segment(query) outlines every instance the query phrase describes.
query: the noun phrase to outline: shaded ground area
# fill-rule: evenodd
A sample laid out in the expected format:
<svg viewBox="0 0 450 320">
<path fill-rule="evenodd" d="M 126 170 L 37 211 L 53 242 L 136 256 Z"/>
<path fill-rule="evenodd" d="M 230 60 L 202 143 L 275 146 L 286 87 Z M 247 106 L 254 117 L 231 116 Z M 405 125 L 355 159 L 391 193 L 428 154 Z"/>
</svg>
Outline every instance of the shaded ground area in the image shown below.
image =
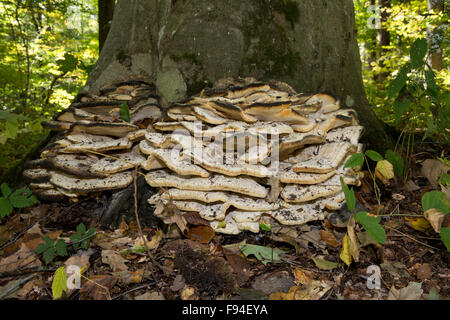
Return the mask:
<svg viewBox="0 0 450 320">
<path fill-rule="evenodd" d="M 0 225 L 0 299 L 53 299 L 52 284 L 55 272 L 60 266 L 76 265 L 84 269 L 79 290 L 68 290 L 62 294 L 62 299 L 281 299 L 291 300 L 316 299 L 434 299 L 450 296 L 450 256 L 438 235 L 422 217 L 421 196 L 434 188 L 421 169 L 424 160 L 432 155 L 446 156 L 441 150 L 427 146 L 421 148 L 414 157 L 411 177 L 406 184 L 396 179 L 386 184 L 378 181 L 381 192 L 381 207 L 377 203 L 373 189 L 373 182 L 367 174 L 361 187 L 355 190 L 357 199 L 369 212 L 380 214 L 387 237 L 385 245 L 376 244 L 359 224 L 354 231 L 360 242 L 359 259 L 348 266 L 341 260 L 344 236 L 347 232 L 345 210 L 338 216 L 342 221 L 332 218 L 302 226 L 295 235 L 288 232 L 277 234 L 267 231 L 256 234 L 246 232 L 236 236 L 219 235 L 194 215 L 188 218 L 189 232 L 183 236 L 175 224 L 170 226 L 143 225 L 141 229 L 146 241 L 144 242 L 137 224 L 125 218 L 116 230 L 102 230 L 98 225 L 101 213 L 109 201 L 106 194 L 74 203 L 60 203 L 42 204 L 17 212 Z M 43 242 L 42 235 L 54 240 L 62 239 L 68 243 L 66 256 L 56 248 L 50 263 L 45 263 L 44 255 L 33 252 Z M 96 232 L 88 236 L 84 248 L 75 249 L 73 244 L 81 245 L 83 241 L 75 241 L 71 237 L 82 222 L 87 229 L 96 227 Z M 377 289 L 374 275 L 380 270 L 380 283 Z M 448 216 L 442 226 L 450 226 Z"/>
</svg>

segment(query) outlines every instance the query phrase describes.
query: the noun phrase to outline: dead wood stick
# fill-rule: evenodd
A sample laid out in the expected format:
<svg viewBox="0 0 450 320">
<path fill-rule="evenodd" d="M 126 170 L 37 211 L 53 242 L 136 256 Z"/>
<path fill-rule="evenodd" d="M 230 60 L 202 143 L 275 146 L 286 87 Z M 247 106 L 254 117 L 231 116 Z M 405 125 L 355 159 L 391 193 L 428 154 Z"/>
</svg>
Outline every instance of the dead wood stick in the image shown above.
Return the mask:
<svg viewBox="0 0 450 320">
<path fill-rule="evenodd" d="M 21 279 L 10 288 L 1 293 L 0 294 L 0 299 L 4 299 L 6 297 L 10 294 L 17 290 L 22 284 L 27 282 L 37 275 L 33 274 L 31 275 L 30 275 Z"/>
<path fill-rule="evenodd" d="M 14 270 L 10 271 L 0 272 L 0 278 L 12 277 L 19 276 L 32 273 L 39 273 L 52 272 L 56 271 L 56 268 L 48 268 L 40 266 L 38 267 L 31 267 L 26 269 L 22 269 Z"/>
</svg>

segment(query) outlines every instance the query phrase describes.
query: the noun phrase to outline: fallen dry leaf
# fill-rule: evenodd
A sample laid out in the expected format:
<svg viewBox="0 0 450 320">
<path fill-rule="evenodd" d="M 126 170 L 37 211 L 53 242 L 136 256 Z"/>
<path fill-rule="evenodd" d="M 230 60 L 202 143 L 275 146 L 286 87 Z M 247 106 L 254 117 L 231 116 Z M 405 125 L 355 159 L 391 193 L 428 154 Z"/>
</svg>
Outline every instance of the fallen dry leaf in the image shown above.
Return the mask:
<svg viewBox="0 0 450 320">
<path fill-rule="evenodd" d="M 252 285 L 252 288 L 260 291 L 267 295 L 269 295 L 275 292 L 285 292 L 289 290 L 295 283 L 293 278 L 289 272 L 285 270 L 275 271 L 270 273 L 266 273 L 261 275 L 257 277 Z"/>
<path fill-rule="evenodd" d="M 34 278 L 23 285 L 16 293 L 16 295 L 18 298 L 23 300 L 26 299 L 30 292 L 34 291 L 39 292 L 43 290 L 44 290 L 45 285 L 43 281 L 39 278 L 38 279 Z"/>
<path fill-rule="evenodd" d="M 397 290 L 396 288 L 392 287 L 389 293 L 388 300 L 420 300 L 423 292 L 422 285 L 421 283 L 414 282 L 410 282 L 407 287 Z"/>
<path fill-rule="evenodd" d="M 195 289 L 193 287 L 187 286 L 182 290 L 181 295 L 181 299 L 184 300 L 197 300 L 197 297 L 195 293 Z"/>
<path fill-rule="evenodd" d="M 445 214 L 441 212 L 434 208 L 432 208 L 428 210 L 423 214 L 433 228 L 437 233 L 440 233 L 442 224 L 445 218 Z"/>
<path fill-rule="evenodd" d="M 331 232 L 324 230 L 320 230 L 321 241 L 322 240 L 326 242 L 328 246 L 335 247 L 333 248 L 339 247 L 339 244 L 335 237 Z"/>
<path fill-rule="evenodd" d="M 115 276 L 105 275 L 97 275 L 90 278 L 89 277 L 89 281 L 86 281 L 83 286 L 80 290 L 80 295 L 84 300 L 88 299 L 99 300 L 111 300 L 110 289 L 118 282 L 119 278 Z"/>
<path fill-rule="evenodd" d="M 125 264 L 128 260 L 124 259 L 119 253 L 112 250 L 103 250 L 101 256 L 102 254 L 102 263 L 108 264 L 113 270 L 113 272 L 117 272 L 124 271 L 128 270 L 128 268 Z"/>
<path fill-rule="evenodd" d="M 119 277 L 121 281 L 125 284 L 139 283 L 142 282 L 145 269 L 140 269 L 136 271 L 123 270 L 118 272 L 113 272 L 113 275 Z"/>
<path fill-rule="evenodd" d="M 424 263 L 418 267 L 417 272 L 416 274 L 418 279 L 423 281 L 424 280 L 431 279 L 432 269 L 430 264 L 428 263 Z"/>
<path fill-rule="evenodd" d="M 71 265 L 75 265 L 79 267 L 81 269 L 87 266 L 89 266 L 89 260 L 90 256 L 95 252 L 91 249 L 90 249 L 86 251 L 81 251 L 78 253 L 73 255 L 69 258 L 66 260 L 65 265 L 67 267 Z"/>
<path fill-rule="evenodd" d="M 442 161 L 434 159 L 427 159 L 422 163 L 421 174 L 424 175 L 433 187 L 434 188 L 438 188 L 439 184 L 438 179 L 439 181 L 439 176 L 442 174 L 446 174 L 450 170 L 450 166 L 446 165 Z"/>
<path fill-rule="evenodd" d="M 294 273 L 293 271 L 294 275 L 296 284 L 300 284 L 304 285 L 312 281 L 313 280 L 309 277 L 305 271 L 299 268 L 295 268 Z"/>
<path fill-rule="evenodd" d="M 312 281 L 305 285 L 300 287 L 296 286 L 291 287 L 288 293 L 278 292 L 274 293 L 270 295 L 270 300 L 318 300 L 327 292 L 333 287 L 329 282 L 314 280 L 316 281 Z"/>
<path fill-rule="evenodd" d="M 189 230 L 186 235 L 189 239 L 196 241 L 200 243 L 205 244 L 209 243 L 213 238 L 215 234 L 214 230 L 209 226 L 197 226 L 190 229 Z"/>
<path fill-rule="evenodd" d="M 244 284 L 253 274 L 252 270 L 251 269 L 251 265 L 249 261 L 241 256 L 239 252 L 236 254 L 231 254 L 227 253 L 230 251 L 224 251 L 226 259 L 228 263 L 233 271 L 237 276 L 237 282 L 240 284 Z"/>
<path fill-rule="evenodd" d="M 210 225 L 208 221 L 202 218 L 201 217 L 198 212 L 188 212 L 183 215 L 183 216 L 186 220 L 186 222 L 192 225 L 196 225 L 201 226 L 199 225 L 208 226 Z"/>
<path fill-rule="evenodd" d="M 31 250 L 24 244 L 22 244 L 19 250 L 15 253 L 7 257 L 0 260 L 0 272 L 11 271 L 23 268 L 28 268 L 36 266 L 42 266 L 42 264 L 35 253 Z"/>
<path fill-rule="evenodd" d="M 165 298 L 162 293 L 156 292 L 157 291 L 153 291 L 151 292 L 147 292 L 141 295 L 135 297 L 134 300 L 165 300 Z"/>
<path fill-rule="evenodd" d="M 176 292 L 184 288 L 185 286 L 185 281 L 182 275 L 177 275 L 174 280 L 172 286 L 169 288 L 173 291 Z"/>
<path fill-rule="evenodd" d="M 346 234 L 343 239 L 342 242 L 342 248 L 340 253 L 340 257 L 343 262 L 349 267 L 352 262 L 352 256 L 350 252 L 350 241 L 348 235 L 349 234 Z"/>
<path fill-rule="evenodd" d="M 405 224 L 414 229 L 427 234 L 433 229 L 429 222 L 424 218 L 413 218 L 405 217 Z"/>
<path fill-rule="evenodd" d="M 146 240 L 146 248 L 148 248 L 150 250 L 156 249 L 159 245 L 163 237 L 163 232 L 159 229 L 157 229 L 155 234 L 150 241 L 148 240 Z M 134 247 L 144 247 L 144 242 L 142 238 L 143 237 L 139 237 L 135 240 L 134 245 Z"/>
<path fill-rule="evenodd" d="M 352 257 L 355 262 L 359 262 L 359 258 L 360 250 L 358 241 L 357 237 L 355 233 L 355 221 L 354 217 L 351 217 L 348 222 L 347 227 L 347 232 L 349 244 L 349 251 Z"/>
</svg>

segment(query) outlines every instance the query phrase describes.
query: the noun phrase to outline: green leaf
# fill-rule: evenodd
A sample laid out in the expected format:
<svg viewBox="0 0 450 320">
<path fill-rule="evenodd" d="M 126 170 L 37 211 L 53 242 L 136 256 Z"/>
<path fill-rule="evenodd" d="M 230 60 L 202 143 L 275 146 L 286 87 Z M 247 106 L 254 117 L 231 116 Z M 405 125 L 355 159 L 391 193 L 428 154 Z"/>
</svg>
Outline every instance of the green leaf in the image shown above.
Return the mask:
<svg viewBox="0 0 450 320">
<path fill-rule="evenodd" d="M 313 257 L 312 259 L 317 267 L 322 270 L 332 270 L 341 265 L 341 263 L 332 262 L 325 260 Z"/>
<path fill-rule="evenodd" d="M 424 63 L 424 59 L 428 48 L 426 39 L 417 39 L 413 44 L 411 47 L 410 51 L 411 63 L 412 68 L 419 68 Z"/>
<path fill-rule="evenodd" d="M 381 221 L 381 217 L 377 216 L 370 215 L 368 212 L 357 212 L 354 217 L 356 221 L 360 223 L 369 234 L 379 243 L 380 243 L 384 244 L 386 239 L 386 233 L 384 229 L 379 223 Z"/>
<path fill-rule="evenodd" d="M 129 108 L 126 102 L 123 102 L 120 106 L 120 119 L 121 119 L 126 122 L 130 122 L 130 113 Z"/>
<path fill-rule="evenodd" d="M 64 59 L 57 60 L 56 62 L 61 72 L 66 73 L 74 71 L 77 67 L 79 62 L 77 58 L 73 55 L 65 52 Z"/>
<path fill-rule="evenodd" d="M 55 254 L 55 250 L 54 246 L 53 246 L 44 251 L 43 255 L 43 259 L 46 264 L 47 264 L 53 261 Z"/>
<path fill-rule="evenodd" d="M 81 236 L 86 230 L 86 228 L 84 224 L 82 223 L 81 223 L 77 226 L 76 230 L 77 234 Z"/>
<path fill-rule="evenodd" d="M 444 227 L 446 228 L 441 228 L 440 236 L 443 242 L 446 247 L 448 252 L 450 252 L 450 228 L 448 227 Z"/>
<path fill-rule="evenodd" d="M 350 212 L 353 212 L 355 208 L 356 204 L 356 198 L 353 189 L 349 189 L 347 185 L 345 184 L 343 179 L 341 175 L 340 180 L 341 186 L 343 190 L 348 208 Z"/>
<path fill-rule="evenodd" d="M 364 155 L 361 153 L 354 153 L 346 162 L 344 168 L 352 168 L 357 167 L 362 165 L 364 161 Z"/>
<path fill-rule="evenodd" d="M 11 190 L 8 185 L 8 184 L 4 182 L 4 183 L 1 184 L 0 188 L 2 193 L 5 198 L 6 198 L 11 194 Z"/>
<path fill-rule="evenodd" d="M 35 250 L 35 253 L 39 254 L 44 253 L 47 249 L 52 248 L 54 247 L 54 243 L 52 239 L 47 236 L 43 236 L 42 238 L 45 242 L 38 245 Z"/>
<path fill-rule="evenodd" d="M 18 208 L 23 208 L 28 207 L 38 202 L 37 198 L 33 195 L 30 189 L 26 187 L 15 190 L 12 194 L 11 194 L 9 198 L 13 207 Z"/>
<path fill-rule="evenodd" d="M 218 229 L 222 228 L 226 228 L 226 222 L 224 221 L 222 221 L 218 223 L 217 227 Z"/>
<path fill-rule="evenodd" d="M 435 79 L 435 74 L 432 70 L 428 69 L 426 70 L 425 71 L 425 79 L 427 86 L 427 91 L 430 95 L 436 99 L 439 99 L 439 88 L 436 84 Z"/>
<path fill-rule="evenodd" d="M 86 250 L 89 248 L 90 240 L 91 239 L 85 239 L 87 240 L 83 240 L 81 243 L 81 249 Z"/>
<path fill-rule="evenodd" d="M 265 224 L 260 222 L 259 225 L 261 230 L 266 231 L 271 231 L 271 227 L 270 224 L 268 225 Z"/>
<path fill-rule="evenodd" d="M 62 293 L 67 290 L 67 286 L 66 288 L 67 282 L 65 270 L 65 266 L 58 268 L 55 272 L 52 283 L 52 294 L 54 299 L 58 299 L 62 297 Z"/>
<path fill-rule="evenodd" d="M 0 197 L 0 218 L 3 218 L 9 215 L 10 215 L 13 210 L 13 207 L 9 201 L 9 200 L 3 197 Z"/>
<path fill-rule="evenodd" d="M 443 174 L 439 176 L 439 183 L 446 186 L 450 186 L 450 174 Z"/>
<path fill-rule="evenodd" d="M 385 157 L 393 166 L 395 175 L 400 178 L 403 174 L 404 166 L 402 157 L 397 153 L 390 149 L 386 151 Z"/>
<path fill-rule="evenodd" d="M 56 252 L 58 256 L 62 256 L 63 257 L 68 255 L 67 252 L 67 246 L 64 240 L 61 239 L 57 241 L 55 245 Z"/>
<path fill-rule="evenodd" d="M 446 195 L 444 192 L 436 191 L 432 191 L 425 193 L 422 198 L 422 207 L 424 211 L 425 212 L 433 208 L 447 215 L 450 211 L 450 204 L 448 200 L 446 199 Z"/>
<path fill-rule="evenodd" d="M 383 160 L 383 158 L 378 152 L 371 150 L 367 150 L 365 153 L 366 156 L 372 160 L 376 162 Z"/>
<path fill-rule="evenodd" d="M 403 88 L 406 84 L 408 77 L 407 75 L 410 70 L 410 66 L 409 64 L 405 64 L 399 72 L 396 78 L 391 81 L 388 88 L 388 98 L 390 99 L 397 95 Z"/>
<path fill-rule="evenodd" d="M 273 248 L 256 245 L 248 244 L 244 241 L 239 244 L 239 248 L 245 256 L 253 255 L 260 261 L 265 265 L 270 262 L 276 263 L 280 263 L 281 261 L 279 254 L 283 253 L 283 251 L 277 248 Z"/>
<path fill-rule="evenodd" d="M 407 99 L 402 101 L 399 100 L 395 100 L 393 105 L 395 118 L 395 123 L 397 126 L 403 115 L 408 109 L 408 108 L 411 103 L 411 101 Z"/>
</svg>

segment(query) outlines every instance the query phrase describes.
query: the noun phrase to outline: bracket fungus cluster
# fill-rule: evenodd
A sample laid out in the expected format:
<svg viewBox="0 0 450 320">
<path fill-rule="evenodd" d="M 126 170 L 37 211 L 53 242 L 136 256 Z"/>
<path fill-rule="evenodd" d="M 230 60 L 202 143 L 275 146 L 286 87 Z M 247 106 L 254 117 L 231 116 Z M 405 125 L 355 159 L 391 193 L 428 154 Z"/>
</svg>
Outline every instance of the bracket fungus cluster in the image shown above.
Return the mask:
<svg viewBox="0 0 450 320">
<path fill-rule="evenodd" d="M 45 124 L 48 128 L 61 131 L 60 139 L 51 144 L 41 153 L 41 159 L 32 161 L 31 168 L 25 171 L 25 176 L 31 180 L 30 186 L 40 198 L 76 197 L 90 193 L 124 188 L 132 182 L 132 168 L 139 166 L 148 184 L 158 190 L 147 202 L 156 206 L 154 214 L 166 223 L 174 222 L 173 215 L 183 215 L 188 212 L 194 212 L 207 221 L 217 233 L 237 234 L 244 230 L 259 232 L 260 224 L 297 226 L 310 221 L 322 219 L 330 212 L 341 208 L 345 199 L 340 183 L 341 176 L 346 184 L 359 185 L 361 177 L 360 168 L 344 168 L 344 162 L 354 153 L 362 149 L 359 139 L 363 131 L 354 110 L 341 108 L 337 99 L 327 94 L 298 94 L 288 85 L 279 81 L 259 82 L 252 78 L 222 79 L 212 87 L 205 89 L 199 94 L 165 107 L 160 107 L 153 85 L 144 81 L 121 82 L 102 90 L 100 95 L 82 97 L 69 108 L 56 116 L 53 122 Z M 130 107 L 130 122 L 120 121 L 118 107 L 125 100 Z"/>
</svg>

